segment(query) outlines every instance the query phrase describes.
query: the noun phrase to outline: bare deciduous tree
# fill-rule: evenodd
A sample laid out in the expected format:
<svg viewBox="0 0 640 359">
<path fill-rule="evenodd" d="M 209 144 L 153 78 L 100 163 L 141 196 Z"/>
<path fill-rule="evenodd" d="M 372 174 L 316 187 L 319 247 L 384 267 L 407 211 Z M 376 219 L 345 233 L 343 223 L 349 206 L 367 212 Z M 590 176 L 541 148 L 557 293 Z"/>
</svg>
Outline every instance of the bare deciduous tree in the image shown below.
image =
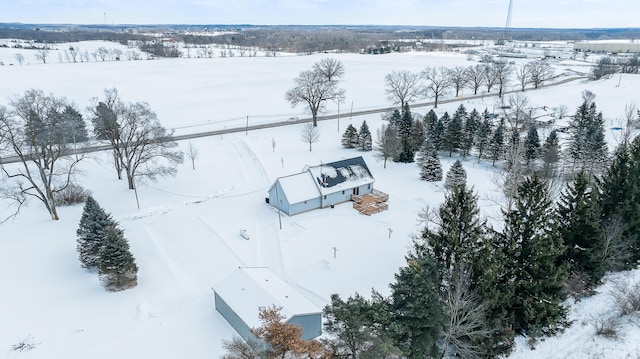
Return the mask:
<svg viewBox="0 0 640 359">
<path fill-rule="evenodd" d="M 375 150 L 376 152 L 374 156 L 384 161 L 383 168 L 386 168 L 387 159 L 393 158 L 398 154 L 399 150 L 399 140 L 398 135 L 396 131 L 393 126 L 388 126 L 384 124 L 377 131 L 375 146 Z"/>
<path fill-rule="evenodd" d="M 44 64 L 46 64 L 47 60 L 49 56 L 49 50 L 46 48 L 41 48 L 43 49 L 38 49 L 35 55 L 36 59 Z"/>
<path fill-rule="evenodd" d="M 530 79 L 536 89 L 545 81 L 546 81 L 553 77 L 554 73 L 553 69 L 548 62 L 543 60 L 540 60 L 527 64 Z"/>
<path fill-rule="evenodd" d="M 324 58 L 313 65 L 313 70 L 321 74 L 329 81 L 337 81 L 341 80 L 345 73 L 345 69 L 342 62 L 334 58 Z"/>
<path fill-rule="evenodd" d="M 516 77 L 519 83 L 522 92 L 526 91 L 525 90 L 526 85 L 529 81 L 530 79 L 529 66 L 528 64 L 522 64 L 521 66 L 516 69 L 515 74 L 516 72 Z"/>
<path fill-rule="evenodd" d="M 400 105 L 402 109 L 404 106 L 417 98 L 421 95 L 420 80 L 420 74 L 404 70 L 402 71 L 394 71 L 385 76 L 385 93 L 389 101 L 394 104 Z"/>
<path fill-rule="evenodd" d="M 464 87 L 468 81 L 466 70 L 463 66 L 457 66 L 448 70 L 448 74 L 451 84 L 455 91 L 455 98 L 459 97 L 459 93 Z"/>
<path fill-rule="evenodd" d="M 485 82 L 485 74 L 483 65 L 478 64 L 474 66 L 469 66 L 466 70 L 466 75 L 468 82 L 467 82 L 470 87 L 474 92 L 474 95 L 477 95 L 477 92 L 480 88 Z"/>
<path fill-rule="evenodd" d="M 72 146 L 61 115 L 68 104 L 65 99 L 43 94 L 41 90 L 32 89 L 11 101 L 12 111 L 7 111 L 4 107 L 0 107 L 0 157 L 17 156 L 20 166 L 9 166 L 0 162 L 0 169 L 9 182 L 2 190 L 4 196 L 11 198 L 17 203 L 16 216 L 22 204 L 29 198 L 36 198 L 44 205 L 53 220 L 59 219 L 56 207 L 55 195 L 69 186 L 77 172 L 77 165 L 83 159 L 82 155 L 71 156 Z"/>
<path fill-rule="evenodd" d="M 444 296 L 443 302 L 448 321 L 446 320 L 441 343 L 442 357 L 458 357 L 471 359 L 484 357 L 485 349 L 480 345 L 481 341 L 490 337 L 493 331 L 486 326 L 486 306 L 481 302 L 479 297 L 472 291 L 470 279 L 468 273 L 460 269 L 454 276 L 451 283 L 447 286 Z"/>
<path fill-rule="evenodd" d="M 18 53 L 14 55 L 16 56 L 15 57 L 19 64 L 19 65 L 23 65 L 25 59 L 23 54 L 19 53 Z"/>
<path fill-rule="evenodd" d="M 447 91 L 451 85 L 451 81 L 449 76 L 448 69 L 444 67 L 434 68 L 428 67 L 422 71 L 421 75 L 425 79 L 426 83 L 424 90 L 425 96 L 434 98 L 434 107 L 437 108 L 439 98 L 446 94 Z"/>
<path fill-rule="evenodd" d="M 109 51 L 108 49 L 104 47 L 101 47 L 97 49 L 96 53 L 96 57 L 100 59 L 102 61 L 106 61 L 106 60 L 109 55 Z"/>
<path fill-rule="evenodd" d="M 195 161 L 199 156 L 200 153 L 197 147 L 191 142 L 189 142 L 188 147 L 187 153 L 187 157 L 191 160 L 192 165 L 192 169 L 195 170 Z"/>
<path fill-rule="evenodd" d="M 313 122 L 313 126 L 317 126 L 317 117 L 319 113 L 325 110 L 326 102 L 331 101 L 339 103 L 345 100 L 345 90 L 338 87 L 337 81 L 333 80 L 329 81 L 325 75 L 318 71 L 312 70 L 307 70 L 302 72 L 294 79 L 295 87 L 287 91 L 285 95 L 286 100 L 294 107 L 301 103 L 307 104 L 311 113 Z"/>
<path fill-rule="evenodd" d="M 311 123 L 305 123 L 300 133 L 301 135 L 301 139 L 305 142 L 309 144 L 309 150 L 312 151 L 312 144 L 318 142 L 320 137 L 320 133 L 318 128 Z"/>
<path fill-rule="evenodd" d="M 176 175 L 176 165 L 183 162 L 183 153 L 177 149 L 177 143 L 169 138 L 170 134 L 165 128 L 161 126 L 156 116 L 147 103 L 141 102 L 126 104 L 118 98 L 117 89 L 105 90 L 105 100 L 100 102 L 96 99 L 92 99 L 92 103 L 97 104 L 91 109 L 94 113 L 94 130 L 98 139 L 102 138 L 109 141 L 113 149 L 115 164 L 119 180 L 122 171 L 126 172 L 129 189 L 135 189 L 135 177 L 154 180 L 160 177 Z"/>
<path fill-rule="evenodd" d="M 513 67 L 506 62 L 498 61 L 500 62 L 494 62 L 491 66 L 491 70 L 498 86 L 498 96 L 502 97 L 504 89 L 507 86 L 511 79 L 511 75 L 513 71 Z"/>
</svg>

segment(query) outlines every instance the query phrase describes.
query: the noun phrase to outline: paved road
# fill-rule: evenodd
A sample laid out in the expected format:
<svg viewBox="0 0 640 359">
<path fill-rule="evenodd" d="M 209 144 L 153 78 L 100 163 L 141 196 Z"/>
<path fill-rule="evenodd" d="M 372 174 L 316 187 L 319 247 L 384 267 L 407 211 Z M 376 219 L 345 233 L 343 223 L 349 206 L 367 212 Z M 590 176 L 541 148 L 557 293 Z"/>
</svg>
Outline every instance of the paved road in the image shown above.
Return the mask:
<svg viewBox="0 0 640 359">
<path fill-rule="evenodd" d="M 256 130 L 309 122 L 312 118 L 303 118 L 293 121 L 285 121 L 253 125 L 241 127 L 218 130 L 207 131 L 189 134 L 171 136 L 164 139 L 166 141 L 178 141 L 212 136 Z M 320 116 L 316 117 L 318 121 L 323 121 L 341 118 L 348 118 L 383 113 L 397 109 L 396 107 L 387 107 L 334 115 Z M 440 100 L 439 104 L 451 103 L 466 100 L 497 96 L 497 93 L 488 93 L 490 94 L 474 95 L 461 98 L 455 98 Z M 555 82 L 539 86 L 541 88 L 555 86 L 582 79 L 589 78 L 586 76 L 579 76 L 583 74 L 579 74 L 575 76 Z M 111 149 L 111 145 L 100 145 L 77 149 L 77 153 L 88 153 L 102 151 Z M 19 158 L 15 156 L 0 158 L 0 164 L 19 162 Z M 425 102 L 410 105 L 412 109 L 423 107 L 429 107 L 434 105 L 434 102 Z M 521 91 L 516 89 L 516 90 L 505 91 L 503 94 L 516 93 Z M 75 151 L 71 150 L 70 154 L 75 154 Z"/>
</svg>

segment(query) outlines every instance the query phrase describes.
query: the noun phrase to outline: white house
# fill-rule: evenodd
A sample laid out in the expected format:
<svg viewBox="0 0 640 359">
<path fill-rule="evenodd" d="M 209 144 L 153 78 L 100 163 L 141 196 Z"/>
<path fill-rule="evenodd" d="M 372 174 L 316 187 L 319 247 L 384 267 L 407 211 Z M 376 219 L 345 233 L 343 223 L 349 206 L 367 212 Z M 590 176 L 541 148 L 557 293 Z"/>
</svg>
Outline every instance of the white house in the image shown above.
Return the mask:
<svg viewBox="0 0 640 359">
<path fill-rule="evenodd" d="M 259 307 L 268 307 L 273 305 L 282 307 L 281 313 L 287 318 L 287 323 L 301 326 L 303 330 L 302 339 L 307 340 L 313 339 L 321 334 L 322 325 L 321 310 L 295 288 L 287 283 L 266 267 L 241 267 L 214 286 L 215 309 L 221 314 L 243 339 L 248 340 L 255 338 L 250 329 L 259 327 L 261 323 L 259 319 Z"/>
<path fill-rule="evenodd" d="M 301 173 L 291 175 L 278 178 L 270 188 L 266 202 L 287 214 L 292 215 L 315 209 L 323 208 L 351 200 L 351 195 L 363 195 L 373 192 L 374 179 L 363 158 L 361 156 L 311 167 L 306 166 Z"/>
</svg>

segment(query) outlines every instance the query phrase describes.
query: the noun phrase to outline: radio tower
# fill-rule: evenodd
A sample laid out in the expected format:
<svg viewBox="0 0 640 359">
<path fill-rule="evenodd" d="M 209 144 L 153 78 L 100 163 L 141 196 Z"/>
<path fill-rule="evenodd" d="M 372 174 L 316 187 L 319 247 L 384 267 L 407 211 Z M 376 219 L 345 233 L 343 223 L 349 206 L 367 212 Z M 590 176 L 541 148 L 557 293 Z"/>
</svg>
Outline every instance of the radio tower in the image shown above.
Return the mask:
<svg viewBox="0 0 640 359">
<path fill-rule="evenodd" d="M 513 0 L 511 0 L 509 1 L 509 5 L 506 23 L 504 31 L 504 40 L 505 44 L 506 42 L 509 38 L 508 36 L 508 32 L 511 26 L 512 8 L 512 4 Z"/>
</svg>

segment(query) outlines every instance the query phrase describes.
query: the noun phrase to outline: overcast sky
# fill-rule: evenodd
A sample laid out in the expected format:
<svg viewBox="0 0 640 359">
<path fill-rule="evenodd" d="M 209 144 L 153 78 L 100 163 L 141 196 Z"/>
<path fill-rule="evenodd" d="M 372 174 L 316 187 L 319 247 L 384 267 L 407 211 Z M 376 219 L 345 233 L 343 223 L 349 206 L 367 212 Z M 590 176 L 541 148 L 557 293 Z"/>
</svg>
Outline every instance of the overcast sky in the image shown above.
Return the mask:
<svg viewBox="0 0 640 359">
<path fill-rule="evenodd" d="M 200 24 L 246 24 L 265 25 L 288 24 L 316 25 L 323 24 L 369 24 L 394 25 L 505 27 L 510 0 L 0 0 L 0 22 L 96 24 Z M 511 27 L 582 28 L 607 27 L 640 27 L 640 0 L 513 0 Z"/>
</svg>

